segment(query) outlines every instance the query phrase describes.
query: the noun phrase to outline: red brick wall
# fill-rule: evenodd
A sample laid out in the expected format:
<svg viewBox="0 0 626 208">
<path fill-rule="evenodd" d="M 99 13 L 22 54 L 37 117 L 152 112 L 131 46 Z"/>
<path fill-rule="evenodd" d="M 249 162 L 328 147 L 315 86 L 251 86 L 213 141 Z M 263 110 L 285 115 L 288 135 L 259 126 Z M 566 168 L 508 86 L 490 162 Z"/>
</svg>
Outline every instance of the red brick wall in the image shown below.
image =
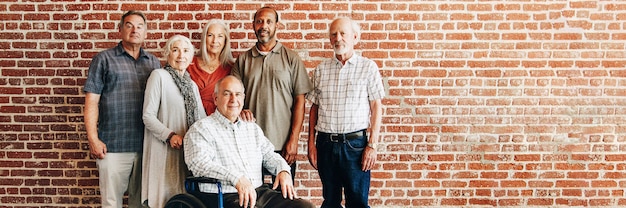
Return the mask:
<svg viewBox="0 0 626 208">
<path fill-rule="evenodd" d="M 99 201 L 97 177 L 94 160 L 89 158 L 82 114 L 84 98 L 82 88 L 91 58 L 95 53 L 115 45 L 120 40 L 115 26 L 124 10 L 145 10 L 149 20 L 149 38 L 145 47 L 152 52 L 158 52 L 166 39 L 174 34 L 183 34 L 198 42 L 201 24 L 211 18 L 222 18 L 231 24 L 235 56 L 248 48 L 256 41 L 250 25 L 253 12 L 262 5 L 271 5 L 279 10 L 282 22 L 277 35 L 283 43 L 299 52 L 310 71 L 323 59 L 332 55 L 327 38 L 327 23 L 339 15 L 349 15 L 360 22 L 363 29 L 362 41 L 357 47 L 364 55 L 376 61 L 380 67 L 388 94 L 384 101 L 382 141 L 378 146 L 379 162 L 373 173 L 370 203 L 375 207 L 460 206 L 625 206 L 626 168 L 626 71 L 625 32 L 626 3 L 610 1 L 537 1 L 503 2 L 499 1 L 351 2 L 228 2 L 212 3 L 175 1 L 99 2 L 2 0 L 0 8 L 0 207 L 88 207 L 97 206 Z M 296 185 L 299 196 L 321 203 L 321 190 L 318 177 L 306 160 L 304 133 Z"/>
</svg>

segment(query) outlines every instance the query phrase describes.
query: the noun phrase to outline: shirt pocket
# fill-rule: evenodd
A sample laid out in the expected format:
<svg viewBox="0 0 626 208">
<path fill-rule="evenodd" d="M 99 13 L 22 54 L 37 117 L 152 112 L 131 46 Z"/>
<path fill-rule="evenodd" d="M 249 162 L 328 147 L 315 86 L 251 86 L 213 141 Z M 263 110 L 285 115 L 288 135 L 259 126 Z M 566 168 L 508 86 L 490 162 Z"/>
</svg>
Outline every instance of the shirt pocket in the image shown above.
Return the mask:
<svg viewBox="0 0 626 208">
<path fill-rule="evenodd" d="M 274 88 L 277 89 L 291 89 L 290 85 L 291 81 L 291 75 L 289 71 L 284 69 L 272 69 L 271 71 L 271 75 L 273 80 Z"/>
<path fill-rule="evenodd" d="M 367 98 L 367 84 L 365 80 L 349 80 L 347 83 L 346 93 L 346 97 L 349 99 L 356 100 Z"/>
</svg>

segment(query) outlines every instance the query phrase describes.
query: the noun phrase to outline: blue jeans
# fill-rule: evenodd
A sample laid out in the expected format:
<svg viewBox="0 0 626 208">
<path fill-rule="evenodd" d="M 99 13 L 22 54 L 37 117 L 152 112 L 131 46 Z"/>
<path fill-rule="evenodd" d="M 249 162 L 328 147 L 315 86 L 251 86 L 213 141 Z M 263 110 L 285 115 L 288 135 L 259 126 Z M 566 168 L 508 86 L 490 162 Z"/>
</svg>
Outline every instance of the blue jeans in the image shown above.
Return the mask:
<svg viewBox="0 0 626 208">
<path fill-rule="evenodd" d="M 342 199 L 342 189 L 343 187 L 346 200 L 346 207 L 353 208 L 368 208 L 368 197 L 370 184 L 371 172 L 369 171 L 363 172 L 361 163 L 363 151 L 367 144 L 367 135 L 360 136 L 355 138 L 347 139 L 339 141 L 333 140 L 326 136 L 318 134 L 316 141 L 318 170 L 322 184 L 324 201 L 323 202 L 321 208 L 340 208 Z"/>
</svg>

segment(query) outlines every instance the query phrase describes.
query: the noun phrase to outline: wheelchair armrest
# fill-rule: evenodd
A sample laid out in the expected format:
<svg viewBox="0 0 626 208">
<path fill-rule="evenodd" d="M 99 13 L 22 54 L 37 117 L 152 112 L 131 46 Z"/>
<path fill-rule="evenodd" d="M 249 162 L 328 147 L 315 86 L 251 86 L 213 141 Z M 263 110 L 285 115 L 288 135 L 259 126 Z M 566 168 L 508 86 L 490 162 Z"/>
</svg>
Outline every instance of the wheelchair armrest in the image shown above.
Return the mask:
<svg viewBox="0 0 626 208">
<path fill-rule="evenodd" d="M 221 182 L 218 180 L 214 178 L 204 177 L 200 177 L 188 176 L 184 182 L 185 188 L 186 191 L 191 194 L 194 195 L 199 192 L 200 192 L 199 184 L 202 183 L 206 183 L 215 184 L 218 186 L 218 190 L 221 194 Z"/>
<path fill-rule="evenodd" d="M 186 180 L 191 182 L 208 183 L 219 183 L 219 180 L 214 178 L 204 177 L 198 177 L 190 176 L 186 178 Z"/>
<path fill-rule="evenodd" d="M 199 185 L 199 183 L 209 183 L 216 184 L 218 188 L 218 206 L 219 208 L 223 208 L 223 195 L 221 182 L 218 179 L 206 177 L 198 177 L 191 176 L 187 177 L 184 184 L 185 184 L 185 190 L 192 195 L 197 196 L 196 194 L 200 192 Z"/>
<path fill-rule="evenodd" d="M 187 176 L 184 182 L 185 189 L 187 193 L 197 198 L 201 198 L 197 195 L 200 193 L 199 183 L 209 183 L 216 184 L 218 189 L 218 199 L 217 203 L 219 208 L 223 208 L 223 195 L 221 183 L 220 181 L 214 178 L 205 177 L 201 177 Z"/>
</svg>

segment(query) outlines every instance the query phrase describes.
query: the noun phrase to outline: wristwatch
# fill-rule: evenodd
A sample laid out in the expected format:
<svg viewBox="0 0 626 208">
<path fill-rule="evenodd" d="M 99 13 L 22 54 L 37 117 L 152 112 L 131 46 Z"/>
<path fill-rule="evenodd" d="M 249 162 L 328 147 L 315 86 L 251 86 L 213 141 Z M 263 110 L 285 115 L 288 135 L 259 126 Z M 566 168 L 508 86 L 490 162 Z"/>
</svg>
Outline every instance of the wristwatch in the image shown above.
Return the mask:
<svg viewBox="0 0 626 208">
<path fill-rule="evenodd" d="M 368 142 L 367 145 L 367 147 L 369 147 L 373 149 L 375 149 L 374 144 L 375 143 L 372 143 Z"/>
</svg>

